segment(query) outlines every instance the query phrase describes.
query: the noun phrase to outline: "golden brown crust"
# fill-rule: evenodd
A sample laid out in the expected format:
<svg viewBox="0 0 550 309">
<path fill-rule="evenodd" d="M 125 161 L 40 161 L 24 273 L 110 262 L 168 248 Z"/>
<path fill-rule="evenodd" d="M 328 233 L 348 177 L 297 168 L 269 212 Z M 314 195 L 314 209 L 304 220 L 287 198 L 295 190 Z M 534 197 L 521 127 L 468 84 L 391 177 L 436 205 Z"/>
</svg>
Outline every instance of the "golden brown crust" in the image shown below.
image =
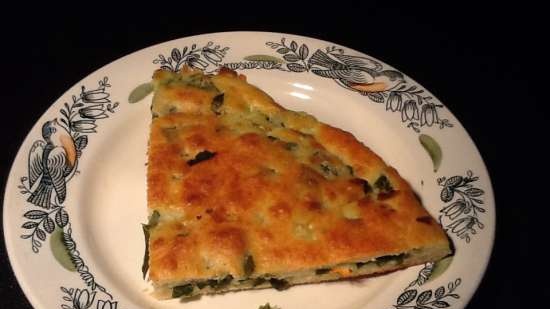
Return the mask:
<svg viewBox="0 0 550 309">
<path fill-rule="evenodd" d="M 224 72 L 214 76 L 204 76 L 199 72 L 187 70 L 178 74 L 162 71 L 156 72 L 154 78 L 156 90 L 152 111 L 156 115 L 151 126 L 148 171 L 148 203 L 150 211 L 158 211 L 160 215 L 159 225 L 150 232 L 150 278 L 157 287 L 189 281 L 223 277 L 229 274 L 236 278 L 256 277 L 265 274 L 291 274 L 338 264 L 370 260 L 380 256 L 398 254 L 415 250 L 434 250 L 432 255 L 413 262 L 419 263 L 449 255 L 449 244 L 444 232 L 417 200 L 409 184 L 391 167 L 349 133 L 319 122 L 311 116 L 286 110 L 272 100 L 269 96 L 234 73 Z M 243 265 L 250 255 L 255 265 L 252 275 L 246 272 Z M 212 106 L 213 99 L 223 93 L 223 104 Z M 196 159 L 207 151 L 210 157 L 201 161 Z M 198 85 L 194 78 L 205 78 Z M 384 187 L 384 177 L 390 187 Z"/>
</svg>

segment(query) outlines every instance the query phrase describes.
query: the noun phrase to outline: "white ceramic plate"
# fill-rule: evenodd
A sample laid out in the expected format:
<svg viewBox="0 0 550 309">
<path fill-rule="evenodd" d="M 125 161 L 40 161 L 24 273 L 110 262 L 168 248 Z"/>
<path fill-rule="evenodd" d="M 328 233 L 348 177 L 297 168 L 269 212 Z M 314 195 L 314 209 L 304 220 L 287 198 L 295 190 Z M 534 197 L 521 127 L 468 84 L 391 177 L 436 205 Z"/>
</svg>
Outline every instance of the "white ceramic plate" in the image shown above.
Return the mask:
<svg viewBox="0 0 550 309">
<path fill-rule="evenodd" d="M 39 120 L 23 142 L 10 172 L 4 200 L 4 230 L 10 261 L 21 286 L 35 308 L 94 309 L 130 308 L 255 308 L 268 302 L 281 308 L 417 308 L 463 308 L 474 293 L 484 272 L 493 243 L 495 219 L 494 199 L 487 170 L 475 146 L 462 126 L 444 105 L 413 80 L 380 61 L 359 52 L 331 43 L 310 38 L 278 33 L 232 32 L 202 35 L 175 40 L 144 49 L 115 61 L 84 78 L 57 100 Z M 206 297 L 183 304 L 178 300 L 156 301 L 148 293 L 150 286 L 142 278 L 141 267 L 145 244 L 140 224 L 146 221 L 146 155 L 150 109 L 150 95 L 137 104 L 128 103 L 129 93 L 142 83 L 148 82 L 155 69 L 177 70 L 185 63 L 212 72 L 222 64 L 247 75 L 249 81 L 263 89 L 288 109 L 308 111 L 322 121 L 351 132 L 399 170 L 417 192 L 432 215 L 440 220 L 456 246 L 455 257 L 436 264 L 431 263 L 364 280 L 298 286 L 282 292 L 272 290 L 246 291 Z M 438 146 L 443 154 L 436 172 L 428 150 L 438 160 Z M 61 175 L 50 181 L 42 174 L 45 169 Z"/>
</svg>

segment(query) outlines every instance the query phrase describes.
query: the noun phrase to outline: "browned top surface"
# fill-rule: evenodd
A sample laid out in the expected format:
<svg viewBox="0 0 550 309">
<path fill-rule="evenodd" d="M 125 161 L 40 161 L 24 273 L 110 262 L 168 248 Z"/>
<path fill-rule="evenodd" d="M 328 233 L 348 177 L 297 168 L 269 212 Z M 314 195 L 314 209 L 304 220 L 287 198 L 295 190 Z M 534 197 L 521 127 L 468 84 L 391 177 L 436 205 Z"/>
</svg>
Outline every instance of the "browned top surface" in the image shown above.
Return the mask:
<svg viewBox="0 0 550 309">
<path fill-rule="evenodd" d="M 194 79 L 189 86 L 189 77 L 199 73 L 186 71 L 179 75 L 163 71 L 155 74 L 156 91 L 153 107 L 154 118 L 151 127 L 148 172 L 148 201 L 150 210 L 160 212 L 160 223 L 152 232 L 150 242 L 150 277 L 156 285 L 188 279 L 201 279 L 231 274 L 238 279 L 244 276 L 243 264 L 246 256 L 252 255 L 255 265 L 254 275 L 287 273 L 346 262 L 353 262 L 424 247 L 449 248 L 445 234 L 419 203 L 408 185 L 393 168 L 389 167 L 373 152 L 348 133 L 319 122 L 311 116 L 286 110 L 274 102 L 270 97 L 235 74 L 228 72 L 210 77 L 199 76 L 206 80 L 198 84 Z M 374 185 L 382 175 L 388 179 L 392 190 L 388 193 Z M 192 165 L 188 162 L 204 151 L 215 153 L 213 157 Z M 223 104 L 215 108 L 211 106 L 214 96 L 224 93 Z M 373 190 L 365 193 L 365 179 Z"/>
</svg>

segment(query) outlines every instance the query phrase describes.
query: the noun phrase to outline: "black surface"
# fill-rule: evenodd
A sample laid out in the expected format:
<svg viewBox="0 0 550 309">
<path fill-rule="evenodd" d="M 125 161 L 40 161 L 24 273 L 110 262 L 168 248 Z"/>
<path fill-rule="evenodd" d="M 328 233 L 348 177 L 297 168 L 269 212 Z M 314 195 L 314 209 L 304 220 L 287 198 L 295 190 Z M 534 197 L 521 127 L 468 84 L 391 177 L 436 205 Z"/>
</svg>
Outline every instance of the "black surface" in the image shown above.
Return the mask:
<svg viewBox="0 0 550 309">
<path fill-rule="evenodd" d="M 205 2 L 201 3 L 152 3 L 148 13 L 139 17 L 127 11 L 113 12 L 101 4 L 64 14 L 42 14 L 38 8 L 36 16 L 25 14 L 25 22 L 13 21 L 7 16 L 2 21 L 5 31 L 3 51 L 2 100 L 4 116 L 1 122 L 4 144 L 1 154 L 2 188 L 5 183 L 14 155 L 27 133 L 43 112 L 70 87 L 96 69 L 133 51 L 168 40 L 201 33 L 236 30 L 255 30 L 294 33 L 332 41 L 379 58 L 411 76 L 437 96 L 460 120 L 478 146 L 492 177 L 497 204 L 497 231 L 495 247 L 488 270 L 468 308 L 523 308 L 518 285 L 525 280 L 515 271 L 511 271 L 508 263 L 527 259 L 527 213 L 515 204 L 521 198 L 509 192 L 513 187 L 509 179 L 518 173 L 512 162 L 514 145 L 536 145 L 546 136 L 544 121 L 549 119 L 534 96 L 546 90 L 534 84 L 539 81 L 534 74 L 542 59 L 540 39 L 543 21 L 536 8 L 480 8 L 478 3 L 425 8 L 414 5 L 358 5 L 348 2 L 322 4 L 266 3 L 267 7 L 252 4 L 243 9 L 232 9 Z M 31 308 L 20 290 L 9 265 L 2 238 L 0 249 L 0 262 L 3 267 L 0 284 L 0 308 Z M 542 151 L 530 151 L 529 162 L 542 162 Z M 194 14 L 202 18 L 190 18 Z"/>
</svg>

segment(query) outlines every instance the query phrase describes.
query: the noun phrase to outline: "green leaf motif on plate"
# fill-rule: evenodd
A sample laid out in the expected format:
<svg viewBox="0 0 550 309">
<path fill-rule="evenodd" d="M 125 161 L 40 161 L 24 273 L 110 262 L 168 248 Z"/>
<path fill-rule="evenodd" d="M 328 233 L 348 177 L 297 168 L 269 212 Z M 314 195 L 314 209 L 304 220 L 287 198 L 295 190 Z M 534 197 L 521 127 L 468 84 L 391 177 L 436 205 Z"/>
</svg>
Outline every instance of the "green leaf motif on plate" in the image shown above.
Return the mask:
<svg viewBox="0 0 550 309">
<path fill-rule="evenodd" d="M 144 83 L 136 87 L 130 94 L 128 98 L 128 102 L 131 103 L 136 103 L 142 100 L 154 90 L 153 84 L 149 82 L 150 83 Z"/>
<path fill-rule="evenodd" d="M 441 164 L 443 155 L 441 148 L 435 139 L 434 140 L 431 136 L 424 134 L 419 135 L 419 140 L 421 144 L 428 153 L 433 163 L 434 171 L 435 172 L 437 172 Z"/>
<path fill-rule="evenodd" d="M 431 273 L 427 281 L 426 282 L 432 281 L 433 280 L 438 277 L 446 271 L 452 262 L 454 256 L 449 256 L 435 263 Z"/>
<path fill-rule="evenodd" d="M 50 237 L 50 245 L 54 258 L 60 263 L 62 267 L 72 272 L 76 271 L 76 268 L 72 261 L 68 250 L 63 241 L 63 230 L 57 227 L 52 233 Z"/>
<path fill-rule="evenodd" d="M 279 63 L 283 63 L 285 62 L 281 59 L 280 58 L 268 55 L 263 55 L 257 54 L 259 55 L 251 55 L 244 57 L 244 60 L 251 61 L 259 61 L 268 62 Z"/>
</svg>

